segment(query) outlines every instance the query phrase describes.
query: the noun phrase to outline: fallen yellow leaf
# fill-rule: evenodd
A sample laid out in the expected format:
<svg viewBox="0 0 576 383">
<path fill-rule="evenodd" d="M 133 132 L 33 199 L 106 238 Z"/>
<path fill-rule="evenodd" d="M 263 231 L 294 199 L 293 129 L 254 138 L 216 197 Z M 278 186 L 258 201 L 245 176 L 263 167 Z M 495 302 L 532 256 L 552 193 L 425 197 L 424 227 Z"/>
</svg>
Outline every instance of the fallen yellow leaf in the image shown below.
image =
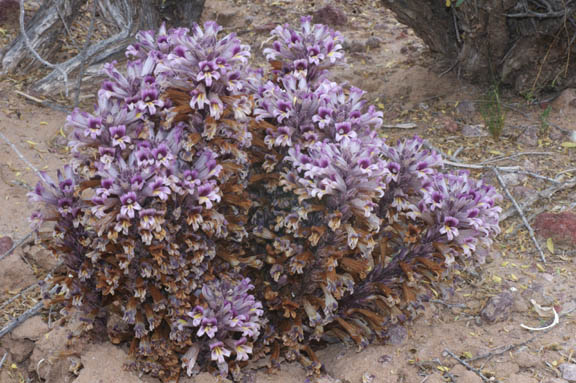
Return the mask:
<svg viewBox="0 0 576 383">
<path fill-rule="evenodd" d="M 546 242 L 546 244 L 548 251 L 552 254 L 554 254 L 554 244 L 552 238 L 548 238 Z"/>
</svg>

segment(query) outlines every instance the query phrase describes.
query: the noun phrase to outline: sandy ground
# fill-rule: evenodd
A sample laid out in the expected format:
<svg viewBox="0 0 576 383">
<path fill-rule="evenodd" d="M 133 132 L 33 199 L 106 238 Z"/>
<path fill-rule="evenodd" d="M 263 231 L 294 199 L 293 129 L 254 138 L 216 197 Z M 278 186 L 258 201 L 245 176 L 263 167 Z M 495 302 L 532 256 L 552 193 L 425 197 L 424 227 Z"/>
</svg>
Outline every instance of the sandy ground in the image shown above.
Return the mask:
<svg viewBox="0 0 576 383">
<path fill-rule="evenodd" d="M 435 299 L 415 322 L 395 329 L 389 344 L 371 346 L 361 352 L 336 344 L 318 352 L 329 376 L 322 381 L 401 383 L 482 382 L 481 378 L 458 363 L 449 353 L 465 358 L 488 379 L 505 383 L 562 383 L 563 363 L 571 363 L 576 346 L 576 326 L 571 312 L 576 306 L 575 257 L 570 247 L 557 243 L 553 252 L 545 246 L 546 238 L 540 238 L 549 262 L 542 263 L 519 219 L 515 217 L 502 223 L 503 232 L 497 240 L 485 266 L 472 271 L 454 275 L 452 281 L 437 287 Z M 551 126 L 542 126 L 542 116 L 549 104 L 531 105 L 524 100 L 503 95 L 508 106 L 502 139 L 464 136 L 465 126 L 484 123 L 479 102 L 486 89 L 458 81 L 456 71 L 437 75 L 451 63 L 436 62 L 419 39 L 375 1 L 333 1 L 347 16 L 346 25 L 337 27 L 347 38 L 348 64 L 335 70 L 335 78 L 367 90 L 369 99 L 384 111 L 387 124 L 411 122 L 418 126 L 413 130 L 388 129 L 382 132 L 391 139 L 405 135 L 420 134 L 448 153 L 455 153 L 460 147 L 459 161 L 470 163 L 521 152 L 548 152 L 554 155 L 531 155 L 500 161 L 498 165 L 520 165 L 532 171 L 552 177 L 559 171 L 574 167 L 574 150 L 560 145 L 570 137 L 550 134 Z M 158 381 L 125 371 L 122 366 L 129 360 L 125 348 L 81 339 L 68 342 L 69 327 L 59 322 L 47 324 L 47 310 L 0 341 L 0 358 L 7 353 L 0 374 L 0 383 L 32 381 L 94 383 Z M 52 173 L 65 162 L 61 132 L 66 114 L 38 106 L 14 93 L 21 85 L 17 80 L 7 78 L 0 83 L 0 130 L 35 168 Z M 265 1 L 208 0 L 203 19 L 216 19 L 229 30 L 237 32 L 257 50 L 275 22 L 296 22 L 301 15 L 309 14 L 323 4 L 303 0 Z M 37 182 L 35 173 L 7 144 L 0 140 L 0 237 L 7 236 L 16 241 L 29 232 L 27 217 L 31 211 L 24 194 Z M 27 284 L 15 286 L 15 280 L 30 282 L 47 274 L 50 264 L 41 251 L 32 245 L 0 262 L 0 302 L 4 302 Z M 297 364 L 284 364 L 280 372 L 271 374 L 262 369 L 249 373 L 246 382 L 305 382 L 306 376 Z M 571 104 L 576 94 L 567 93 L 552 104 L 547 112 L 548 122 L 569 130 L 576 110 Z M 549 186 L 545 181 L 521 175 L 505 178 L 518 199 Z M 536 206 L 533 211 L 562 211 L 575 202 L 567 190 Z M 38 294 L 32 294 L 1 310 L 2 325 L 33 303 Z M 523 329 L 521 323 L 536 328 L 552 322 L 551 311 L 538 313 L 530 300 L 545 307 L 553 307 L 560 315 L 559 324 L 547 331 L 537 332 Z M 540 129 L 534 143 L 522 136 L 531 125 Z M 213 382 L 216 378 L 203 374 L 195 379 L 180 379 L 181 382 Z M 476 172 L 477 176 L 495 180 L 491 173 Z M 25 270 L 8 276 L 1 270 Z M 510 201 L 503 201 L 503 207 L 510 208 Z M 256 52 L 256 61 L 263 58 Z"/>
</svg>

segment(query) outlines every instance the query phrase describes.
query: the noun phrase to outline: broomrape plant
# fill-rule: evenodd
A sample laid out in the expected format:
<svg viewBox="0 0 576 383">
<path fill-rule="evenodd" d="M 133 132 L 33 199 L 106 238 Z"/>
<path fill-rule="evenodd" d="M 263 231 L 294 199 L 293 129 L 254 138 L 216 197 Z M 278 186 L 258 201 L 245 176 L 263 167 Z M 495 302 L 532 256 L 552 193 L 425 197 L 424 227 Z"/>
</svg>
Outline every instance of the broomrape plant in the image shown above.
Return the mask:
<svg viewBox="0 0 576 383">
<path fill-rule="evenodd" d="M 270 365 L 277 366 L 282 358 L 299 361 L 312 375 L 322 368 L 312 346 L 336 340 L 361 346 L 386 338 L 389 326 L 411 319 L 426 299 L 425 281 L 435 281 L 452 268 L 465 266 L 467 259 L 478 262 L 498 231 L 499 196 L 493 187 L 471 178 L 466 172 L 444 173 L 440 155 L 424 149 L 422 139 L 416 137 L 389 144 L 377 134 L 383 115 L 363 99 L 364 91 L 334 82 L 328 70 L 343 59 L 340 34 L 305 17 L 297 30 L 285 24 L 272 31 L 273 41 L 263 52 L 273 67 L 268 72 L 249 67 L 250 49 L 233 34 L 222 36 L 220 27 L 212 22 L 192 28 L 140 32 L 126 53 L 128 60 L 123 72 L 112 62 L 103 69 L 109 79 L 102 84 L 93 113 L 75 110 L 67 120 L 73 157 L 54 180 L 45 174 L 29 197 L 38 207 L 31 217 L 39 237 L 63 262 L 63 271 L 52 280 L 62 291 L 53 303 L 63 303 L 63 313 L 78 318 L 89 327 L 106 326 L 112 343 L 130 342 L 135 367 L 166 380 L 207 370 L 239 380 L 247 362 L 268 356 Z"/>
</svg>

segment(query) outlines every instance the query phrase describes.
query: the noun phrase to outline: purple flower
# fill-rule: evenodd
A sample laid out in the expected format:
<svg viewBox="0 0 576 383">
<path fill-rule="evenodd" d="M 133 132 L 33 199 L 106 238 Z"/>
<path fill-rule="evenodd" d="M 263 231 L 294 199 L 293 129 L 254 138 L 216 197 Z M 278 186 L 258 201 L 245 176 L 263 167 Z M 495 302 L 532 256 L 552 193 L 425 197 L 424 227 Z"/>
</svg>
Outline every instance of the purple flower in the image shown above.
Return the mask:
<svg viewBox="0 0 576 383">
<path fill-rule="evenodd" d="M 204 109 L 205 104 L 206 105 L 210 105 L 210 102 L 207 97 L 205 88 L 203 84 L 199 84 L 195 89 L 190 92 L 191 94 L 190 107 L 192 108 L 196 108 L 201 110 Z"/>
<path fill-rule="evenodd" d="M 213 202 L 219 202 L 221 198 L 219 192 L 219 188 L 212 183 L 207 183 L 202 185 L 197 188 L 199 204 L 204 205 L 210 210 L 213 206 Z"/>
<path fill-rule="evenodd" d="M 218 330 L 217 323 L 217 319 L 211 318 L 213 319 L 205 318 L 201 321 L 199 328 L 199 329 L 196 335 L 200 337 L 205 334 L 210 338 L 214 338 L 215 335 Z"/>
<path fill-rule="evenodd" d="M 211 86 L 213 81 L 213 80 L 217 80 L 220 78 L 220 74 L 218 71 L 218 67 L 216 63 L 212 61 L 202 61 L 198 63 L 200 71 L 195 79 L 198 81 L 204 81 L 207 86 Z M 222 58 L 220 62 L 224 62 Z"/>
<path fill-rule="evenodd" d="M 193 320 L 192 325 L 196 327 L 200 326 L 201 323 L 204 318 L 204 308 L 201 306 L 196 306 L 195 308 L 189 315 Z"/>
<path fill-rule="evenodd" d="M 118 125 L 120 126 L 114 126 L 109 128 L 111 137 L 112 137 L 112 145 L 115 146 L 119 146 L 122 150 L 126 149 L 126 144 L 130 143 L 131 142 L 131 138 L 130 137 L 126 135 L 126 126 L 122 125 Z"/>
<path fill-rule="evenodd" d="M 220 119 L 221 116 L 224 110 L 224 105 L 222 101 L 218 96 L 217 94 L 212 93 L 211 92 L 209 96 L 209 100 L 210 116 L 212 117 L 216 120 Z"/>
<path fill-rule="evenodd" d="M 440 233 L 445 234 L 447 235 L 448 239 L 448 240 L 452 240 L 453 238 L 458 236 L 458 227 L 457 227 L 459 223 L 458 219 L 449 216 L 444 219 L 444 224 L 440 229 Z"/>
<path fill-rule="evenodd" d="M 342 141 L 344 139 L 356 138 L 357 136 L 356 132 L 352 130 L 352 125 L 348 122 L 344 122 L 342 123 L 337 123 L 335 126 L 336 131 L 336 135 L 335 138 L 336 142 Z"/>
<path fill-rule="evenodd" d="M 212 360 L 218 362 L 219 364 L 223 364 L 225 362 L 225 358 L 230 356 L 231 354 L 230 350 L 225 347 L 222 341 L 215 341 L 210 343 L 211 357 Z"/>
<path fill-rule="evenodd" d="M 312 117 L 312 121 L 318 124 L 321 129 L 323 129 L 331 123 L 332 121 L 331 116 L 332 118 L 332 110 L 328 108 L 322 107 L 321 106 L 318 110 L 318 114 L 317 114 Z"/>
<path fill-rule="evenodd" d="M 137 201 L 136 193 L 132 192 L 129 192 L 122 195 L 120 199 L 122 206 L 120 211 L 121 215 L 126 216 L 130 218 L 134 218 L 135 212 L 142 209 L 141 205 Z"/>
<path fill-rule="evenodd" d="M 157 113 L 158 109 L 164 107 L 164 102 L 158 98 L 159 94 L 158 90 L 154 88 L 143 88 L 141 91 L 141 98 L 136 104 L 136 106 L 141 113 L 147 113 L 150 115 L 154 115 Z"/>
<path fill-rule="evenodd" d="M 238 340 L 234 342 L 233 343 L 233 349 L 236 354 L 236 360 L 239 361 L 245 361 L 249 359 L 249 354 L 251 354 L 253 350 L 251 345 L 247 343 L 247 337 L 243 337 Z"/>
</svg>

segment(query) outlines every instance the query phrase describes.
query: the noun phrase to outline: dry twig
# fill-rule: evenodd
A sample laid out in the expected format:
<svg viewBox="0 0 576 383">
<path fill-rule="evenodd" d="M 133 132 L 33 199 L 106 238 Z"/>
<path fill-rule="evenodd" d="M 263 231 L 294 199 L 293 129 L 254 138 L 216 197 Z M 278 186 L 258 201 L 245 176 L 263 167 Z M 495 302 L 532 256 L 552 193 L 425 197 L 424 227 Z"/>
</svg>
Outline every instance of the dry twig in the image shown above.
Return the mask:
<svg viewBox="0 0 576 383">
<path fill-rule="evenodd" d="M 521 218 L 524 225 L 527 229 L 529 234 L 539 253 L 541 261 L 544 263 L 546 262 L 546 258 L 544 253 L 538 241 L 535 236 L 534 231 L 524 214 L 522 209 L 518 203 L 512 195 L 507 186 L 498 169 L 495 167 L 491 170 L 493 170 L 499 182 L 508 198 L 510 199 Z"/>
<path fill-rule="evenodd" d="M 497 380 L 491 380 L 484 375 L 480 370 L 475 368 L 465 361 L 461 359 L 455 354 L 446 348 L 444 351 L 459 363 L 464 366 L 468 370 L 473 372 L 482 379 L 483 382 L 490 383 L 497 382 Z"/>
<path fill-rule="evenodd" d="M 512 155 L 506 156 L 498 156 L 487 160 L 480 163 L 480 165 L 485 165 L 494 162 L 506 160 L 522 156 L 546 155 L 554 155 L 557 153 L 549 152 L 520 152 L 522 153 L 517 153 Z"/>
<path fill-rule="evenodd" d="M 466 360 L 470 363 L 483 359 L 501 355 L 507 352 L 524 346 L 530 343 L 535 340 L 538 336 L 533 336 L 533 337 L 523 342 L 499 347 L 490 352 L 477 356 Z"/>
<path fill-rule="evenodd" d="M 0 330 L 0 338 L 9 333 L 25 321 L 31 317 L 39 313 L 44 306 L 44 302 L 40 301 L 31 308 L 15 319 L 8 323 L 5 327 Z M 54 286 L 48 293 L 50 295 L 54 294 L 58 290 L 58 286 Z"/>
<path fill-rule="evenodd" d="M 5 253 L 0 255 L 0 260 L 1 260 L 13 253 L 17 248 L 25 243 L 31 237 L 34 232 L 32 231 L 25 236 L 15 244 Z"/>
<path fill-rule="evenodd" d="M 576 178 L 575 178 L 556 186 L 553 186 L 549 188 L 539 192 L 535 193 L 522 202 L 521 207 L 523 210 L 533 205 L 537 202 L 542 199 L 549 198 L 556 193 L 564 190 L 574 188 L 576 185 Z M 519 212 L 513 207 L 500 215 L 500 222 L 501 222 L 513 216 Z"/>
<path fill-rule="evenodd" d="M 401 123 L 397 124 L 392 124 L 384 125 L 380 126 L 383 128 L 390 129 L 412 129 L 417 128 L 417 125 L 414 123 Z"/>
<path fill-rule="evenodd" d="M 0 361 L 0 371 L 6 359 L 8 354 L 8 352 L 5 352 L 4 355 Z"/>
<path fill-rule="evenodd" d="M 42 106 L 51 108 L 58 111 L 68 113 L 72 110 L 71 109 L 65 106 L 35 97 L 21 91 L 15 90 L 14 92 L 19 95 Z"/>
<path fill-rule="evenodd" d="M 44 179 L 43 178 L 41 174 L 37 168 L 29 161 L 28 161 L 15 145 L 2 133 L 0 131 L 0 137 L 6 144 L 10 146 L 10 147 L 26 165 L 31 169 L 42 179 Z"/>
<path fill-rule="evenodd" d="M 12 321 L 10 323 L 0 330 L 0 338 L 9 333 L 25 321 L 31 317 L 35 315 L 43 308 L 44 304 L 41 300 L 34 306 L 30 309 L 25 312 L 20 316 Z"/>
</svg>

